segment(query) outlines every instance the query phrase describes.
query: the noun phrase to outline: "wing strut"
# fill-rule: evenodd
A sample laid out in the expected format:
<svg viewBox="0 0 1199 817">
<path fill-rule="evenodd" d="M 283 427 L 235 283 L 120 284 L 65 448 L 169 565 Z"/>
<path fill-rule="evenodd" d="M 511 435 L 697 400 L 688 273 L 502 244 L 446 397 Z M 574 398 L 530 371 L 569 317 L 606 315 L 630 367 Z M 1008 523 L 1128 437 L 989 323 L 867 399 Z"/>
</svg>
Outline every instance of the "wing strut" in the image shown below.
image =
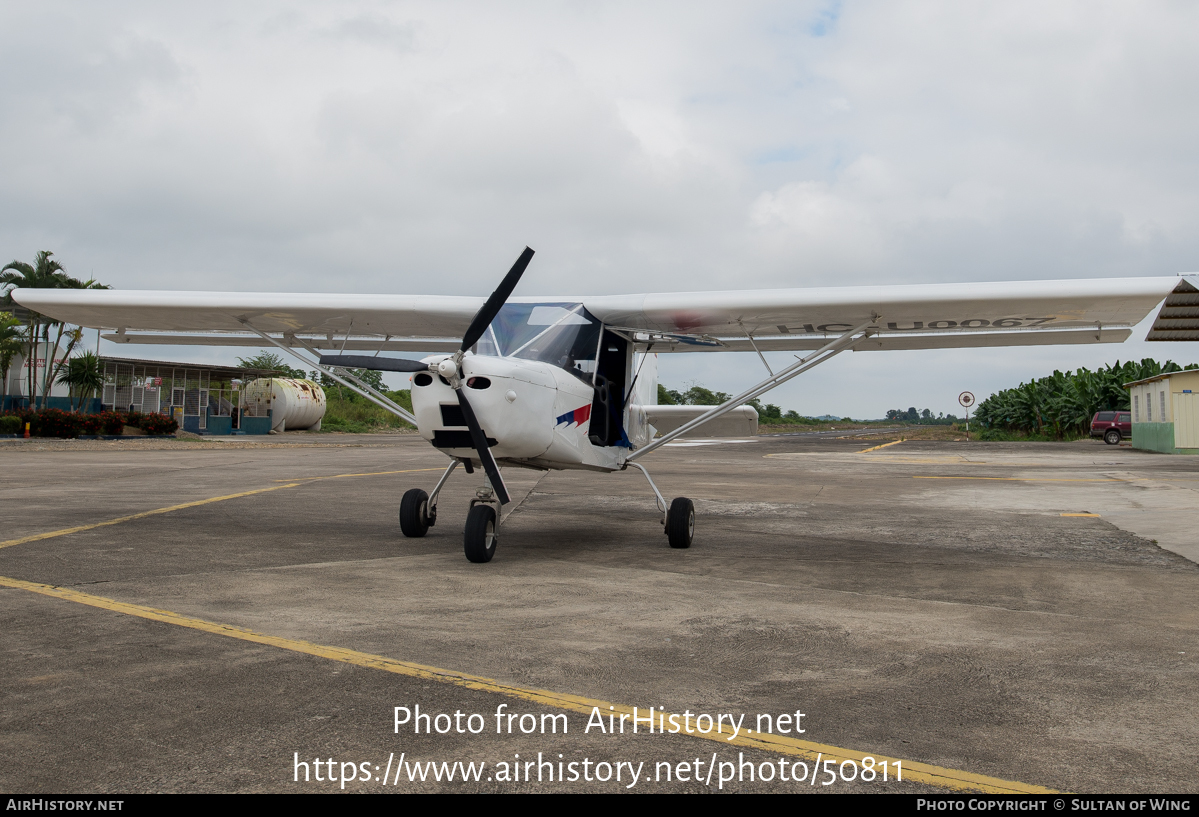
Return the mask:
<svg viewBox="0 0 1199 817">
<path fill-rule="evenodd" d="M 414 426 L 417 426 L 416 418 L 409 412 L 367 384 L 360 381 L 354 382 L 317 362 L 312 361 L 282 342 L 261 331 L 244 319 L 239 319 L 240 323 L 256 334 L 299 360 L 306 365 L 335 380 Z M 319 358 L 319 354 L 301 339 L 291 336 L 294 341 L 301 344 L 304 348 Z"/>
<path fill-rule="evenodd" d="M 809 369 L 850 348 L 870 335 L 870 328 L 878 316 L 852 329 L 818 350 L 727 401 L 630 454 L 625 461 L 630 463 L 638 458 L 705 423 L 730 411 L 765 393 Z"/>
<path fill-rule="evenodd" d="M 745 328 L 742 322 L 738 319 L 738 324 L 746 335 L 753 349 L 758 355 L 769 374 L 774 375 L 773 371 L 755 342 L 751 332 Z"/>
</svg>

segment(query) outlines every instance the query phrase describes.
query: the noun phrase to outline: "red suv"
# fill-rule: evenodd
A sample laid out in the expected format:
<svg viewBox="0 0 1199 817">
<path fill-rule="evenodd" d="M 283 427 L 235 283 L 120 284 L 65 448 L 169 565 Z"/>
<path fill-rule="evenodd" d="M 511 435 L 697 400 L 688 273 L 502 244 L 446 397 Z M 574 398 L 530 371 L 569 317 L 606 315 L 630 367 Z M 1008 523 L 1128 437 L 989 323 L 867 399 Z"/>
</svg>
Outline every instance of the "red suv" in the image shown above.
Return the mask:
<svg viewBox="0 0 1199 817">
<path fill-rule="evenodd" d="M 1132 433 L 1131 422 L 1131 413 L 1127 411 L 1102 411 L 1095 414 L 1090 425 L 1090 437 L 1102 437 L 1107 444 L 1115 445 L 1125 438 L 1130 438 Z"/>
</svg>

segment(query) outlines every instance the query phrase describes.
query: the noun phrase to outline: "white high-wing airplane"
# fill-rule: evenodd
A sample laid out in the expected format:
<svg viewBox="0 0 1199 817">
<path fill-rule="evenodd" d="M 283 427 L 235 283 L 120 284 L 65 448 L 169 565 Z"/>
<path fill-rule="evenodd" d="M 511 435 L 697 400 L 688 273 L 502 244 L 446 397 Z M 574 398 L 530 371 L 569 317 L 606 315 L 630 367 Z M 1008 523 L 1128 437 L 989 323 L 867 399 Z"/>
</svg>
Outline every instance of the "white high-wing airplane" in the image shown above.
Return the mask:
<svg viewBox="0 0 1199 817">
<path fill-rule="evenodd" d="M 745 403 L 845 350 L 891 350 L 1122 342 L 1151 310 L 1166 299 L 1148 339 L 1199 340 L 1199 289 L 1191 279 L 1171 277 L 651 294 L 585 297 L 510 297 L 534 252 L 527 248 L 491 297 L 295 294 L 80 290 L 13 290 L 13 298 L 28 309 L 85 327 L 115 329 L 106 339 L 127 343 L 259 346 L 266 340 L 407 420 L 452 461 L 430 494 L 414 487 L 403 496 L 398 516 L 405 536 L 422 537 L 436 521 L 438 493 L 458 464 L 483 467 L 487 481 L 472 500 L 463 538 L 466 556 L 472 562 L 489 562 L 495 551 L 500 508 L 510 500 L 498 464 L 535 469 L 641 470 L 653 489 L 671 547 L 686 548 L 693 542 L 694 503 L 680 496 L 668 505 L 639 460 L 658 447 L 713 421 L 744 430 L 756 428 L 756 413 Z M 719 406 L 657 406 L 656 352 L 754 351 L 769 373 L 761 382 Z M 352 368 L 413 372 L 411 414 L 345 370 Z M 781 371 L 770 370 L 764 351 L 807 352 Z M 380 351 L 443 351 L 420 361 L 380 356 Z M 374 355 L 346 355 L 345 351 L 373 351 Z"/>
</svg>

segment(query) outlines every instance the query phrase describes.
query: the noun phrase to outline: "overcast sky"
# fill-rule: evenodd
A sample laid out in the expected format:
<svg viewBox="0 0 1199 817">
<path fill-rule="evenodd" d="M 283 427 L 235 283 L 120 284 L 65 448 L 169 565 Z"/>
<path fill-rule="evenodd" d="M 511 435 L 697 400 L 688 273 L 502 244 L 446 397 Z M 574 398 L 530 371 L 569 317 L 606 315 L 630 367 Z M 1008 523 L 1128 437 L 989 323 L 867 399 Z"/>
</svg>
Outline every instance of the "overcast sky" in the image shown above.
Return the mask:
<svg viewBox="0 0 1199 817">
<path fill-rule="evenodd" d="M 7 3 L 0 6 L 4 47 L 0 77 L 0 254 L 26 262 L 47 248 L 74 274 L 120 288 L 488 294 L 527 243 L 538 252 L 517 293 L 598 293 L 1163 275 L 1199 270 L 1199 5 L 1183 3 L 549 3 L 292 3 Z M 989 393 L 1053 371 L 1141 357 L 1199 362 L 1199 343 L 1142 343 L 1071 348 L 845 354 L 773 393 L 767 400 L 804 412 L 872 417 L 911 405 L 958 413 L 957 392 Z M 664 355 L 661 380 L 678 389 L 693 381 L 734 393 L 765 372 L 754 355 Z M 190 360 L 228 360 L 254 351 L 105 347 L 108 353 Z"/>
</svg>

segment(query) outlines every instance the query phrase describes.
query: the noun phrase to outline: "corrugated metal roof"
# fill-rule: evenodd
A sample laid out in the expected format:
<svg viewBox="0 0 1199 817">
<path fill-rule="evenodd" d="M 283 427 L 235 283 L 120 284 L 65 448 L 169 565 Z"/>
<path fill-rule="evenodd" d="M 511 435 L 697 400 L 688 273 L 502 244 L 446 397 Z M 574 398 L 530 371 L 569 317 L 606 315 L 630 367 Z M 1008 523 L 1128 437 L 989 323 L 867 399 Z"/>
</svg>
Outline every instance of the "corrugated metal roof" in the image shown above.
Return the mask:
<svg viewBox="0 0 1199 817">
<path fill-rule="evenodd" d="M 1146 339 L 1150 341 L 1199 341 L 1199 289 L 1194 282 L 1184 277 L 1166 298 Z"/>
<path fill-rule="evenodd" d="M 232 367 L 223 365 L 189 362 L 180 362 L 156 360 L 128 358 L 100 355 L 100 361 L 111 361 L 123 364 L 142 366 L 154 366 L 162 368 L 175 368 L 180 369 L 203 370 L 224 374 L 239 375 L 269 376 L 273 374 L 280 374 L 282 370 L 257 369 L 241 367 Z"/>
<path fill-rule="evenodd" d="M 1140 385 L 1167 379 L 1180 375 L 1199 375 L 1199 369 L 1184 369 L 1156 375 L 1152 377 L 1130 382 L 1123 384 L 1124 388 L 1130 388 L 1134 386 Z"/>
</svg>

